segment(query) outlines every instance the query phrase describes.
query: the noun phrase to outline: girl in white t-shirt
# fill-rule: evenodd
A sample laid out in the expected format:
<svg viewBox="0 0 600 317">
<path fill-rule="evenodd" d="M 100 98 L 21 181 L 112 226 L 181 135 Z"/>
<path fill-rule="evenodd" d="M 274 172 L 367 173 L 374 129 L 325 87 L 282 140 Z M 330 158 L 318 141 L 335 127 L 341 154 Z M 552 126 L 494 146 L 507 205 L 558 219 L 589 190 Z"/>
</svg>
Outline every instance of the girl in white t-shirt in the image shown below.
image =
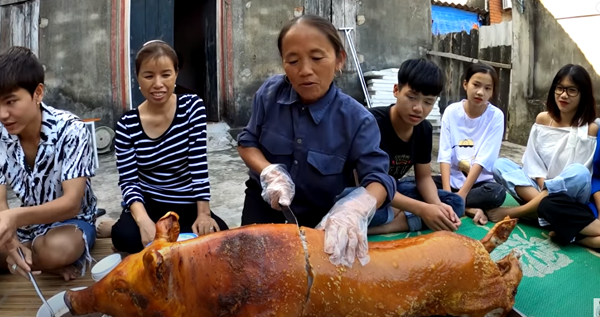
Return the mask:
<svg viewBox="0 0 600 317">
<path fill-rule="evenodd" d="M 494 181 L 492 172 L 494 163 L 498 158 L 504 131 L 504 116 L 502 111 L 490 103 L 489 99 L 493 97 L 498 79 L 495 69 L 486 64 L 477 63 L 471 65 L 466 71 L 463 86 L 467 95 L 467 99 L 449 105 L 444 112 L 440 137 L 438 159 L 441 171 L 441 177 L 434 178 L 439 187 L 445 190 L 456 192 L 465 200 L 466 209 L 465 213 L 473 218 L 476 223 L 485 224 L 487 220 L 484 211 L 496 208 L 502 205 L 506 197 L 506 192 L 503 186 Z"/>
<path fill-rule="evenodd" d="M 582 66 L 569 64 L 560 69 L 554 79 L 550 88 L 546 105 L 547 111 L 539 114 L 530 132 L 526 150 L 522 158 L 523 168 L 507 158 L 499 159 L 494 166 L 494 178 L 506 188 L 523 205 L 513 208 L 500 208 L 488 213 L 489 220 L 497 222 L 507 216 L 515 218 L 532 217 L 536 218 L 539 204 L 546 196 L 556 193 L 566 194 L 581 204 L 588 204 L 591 192 L 591 171 L 599 125 L 595 124 L 596 112 L 591 79 L 589 74 Z M 549 224 L 540 212 L 539 219 L 540 225 L 545 226 Z"/>
</svg>

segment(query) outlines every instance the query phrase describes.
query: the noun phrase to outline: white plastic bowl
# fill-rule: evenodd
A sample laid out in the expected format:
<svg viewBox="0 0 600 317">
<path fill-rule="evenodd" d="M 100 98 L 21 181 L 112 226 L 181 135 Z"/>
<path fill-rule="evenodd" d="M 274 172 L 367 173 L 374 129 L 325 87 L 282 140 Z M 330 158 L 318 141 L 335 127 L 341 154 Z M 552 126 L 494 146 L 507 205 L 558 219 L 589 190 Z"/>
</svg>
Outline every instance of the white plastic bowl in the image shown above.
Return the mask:
<svg viewBox="0 0 600 317">
<path fill-rule="evenodd" d="M 196 234 L 192 233 L 183 233 L 179 234 L 177 241 L 183 241 L 196 238 L 199 237 Z"/>
<path fill-rule="evenodd" d="M 91 273 L 93 280 L 97 282 L 103 278 L 120 263 L 122 259 L 120 254 L 116 253 L 106 257 L 93 266 Z"/>
<path fill-rule="evenodd" d="M 47 301 L 57 317 L 69 311 L 64 300 L 65 291 L 62 291 L 52 297 Z M 42 304 L 37 313 L 35 317 L 51 317 L 50 313 L 46 305 Z M 87 287 L 81 287 L 77 288 L 70 289 L 75 291 L 84 289 Z"/>
</svg>

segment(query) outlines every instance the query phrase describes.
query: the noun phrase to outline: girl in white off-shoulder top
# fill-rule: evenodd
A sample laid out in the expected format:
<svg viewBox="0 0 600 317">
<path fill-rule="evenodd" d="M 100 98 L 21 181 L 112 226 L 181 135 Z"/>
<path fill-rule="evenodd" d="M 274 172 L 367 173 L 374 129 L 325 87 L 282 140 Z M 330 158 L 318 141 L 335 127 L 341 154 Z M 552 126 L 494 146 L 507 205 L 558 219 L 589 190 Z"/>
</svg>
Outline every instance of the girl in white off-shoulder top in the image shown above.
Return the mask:
<svg viewBox="0 0 600 317">
<path fill-rule="evenodd" d="M 585 204 L 589 201 L 591 188 L 591 168 L 597 140 L 598 126 L 594 121 L 596 117 L 595 103 L 589 74 L 583 67 L 569 64 L 563 67 L 556 75 L 551 86 L 547 101 L 547 111 L 539 113 L 529 135 L 526 151 L 523 156 L 523 168 L 507 158 L 501 158 L 495 162 L 493 174 L 496 181 L 504 185 L 507 189 L 522 205 L 514 208 L 499 208 L 488 212 L 488 218 L 495 223 L 508 215 L 514 218 L 527 217 L 535 217 L 540 201 L 549 194 L 558 193 L 565 193 L 579 202 Z M 547 225 L 544 219 L 539 219 L 540 225 Z"/>
</svg>

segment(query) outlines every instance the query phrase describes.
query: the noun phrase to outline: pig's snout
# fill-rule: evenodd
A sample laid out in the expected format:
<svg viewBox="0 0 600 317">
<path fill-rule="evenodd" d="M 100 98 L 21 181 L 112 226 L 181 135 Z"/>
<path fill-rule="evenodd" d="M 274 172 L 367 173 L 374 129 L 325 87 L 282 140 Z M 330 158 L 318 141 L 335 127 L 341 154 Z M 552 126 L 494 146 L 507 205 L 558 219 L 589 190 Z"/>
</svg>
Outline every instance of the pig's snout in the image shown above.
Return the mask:
<svg viewBox="0 0 600 317">
<path fill-rule="evenodd" d="M 64 301 L 67 307 L 71 313 L 71 314 L 73 313 L 72 308 L 72 307 L 69 294 L 70 291 L 66 291 L 64 295 Z"/>
</svg>

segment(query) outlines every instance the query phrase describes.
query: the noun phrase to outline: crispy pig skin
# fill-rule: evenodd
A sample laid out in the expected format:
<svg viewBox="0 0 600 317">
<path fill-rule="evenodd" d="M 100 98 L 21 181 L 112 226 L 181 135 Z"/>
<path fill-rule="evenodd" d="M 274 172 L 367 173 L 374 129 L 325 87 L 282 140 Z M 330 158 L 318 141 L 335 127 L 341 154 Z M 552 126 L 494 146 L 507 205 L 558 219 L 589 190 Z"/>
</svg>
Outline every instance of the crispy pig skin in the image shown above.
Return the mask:
<svg viewBox="0 0 600 317">
<path fill-rule="evenodd" d="M 306 231 L 309 246 L 310 262 L 313 267 L 314 278 L 309 301 L 302 316 L 410 316 L 453 315 L 484 316 L 493 309 L 500 308 L 510 310 L 514 302 L 512 289 L 508 289 L 504 279 L 498 267 L 480 242 L 467 237 L 444 231 L 401 240 L 370 244 L 369 254 L 372 260 L 364 267 L 357 263 L 352 268 L 336 267 L 329 264 L 328 256 L 321 251 L 323 243 L 323 233 L 312 231 Z"/>
<path fill-rule="evenodd" d="M 322 231 L 281 224 L 248 226 L 220 232 L 181 242 L 175 242 L 179 232 L 178 216 L 171 211 L 158 222 L 155 242 L 141 252 L 127 257 L 101 281 L 81 291 L 67 291 L 64 299 L 73 315 L 101 312 L 116 317 L 148 316 L 165 317 L 192 316 L 236 316 L 243 317 L 266 316 L 418 316 L 446 315 L 482 317 L 491 312 L 498 312 L 497 316 L 504 316 L 511 310 L 522 275 L 517 256 L 511 254 L 495 264 L 488 254 L 494 247 L 484 242 L 493 238 L 496 246 L 499 240 L 505 240 L 517 221 L 505 220 L 497 224 L 492 231 L 505 232 L 500 239 L 492 233 L 481 242 L 455 233 L 439 232 L 396 241 L 369 243 L 371 261 L 365 266 L 355 263 L 352 268 L 332 265 L 327 254 L 323 252 L 324 236 Z"/>
<path fill-rule="evenodd" d="M 103 279 L 94 285 L 82 291 L 65 293 L 65 299 L 74 314 L 84 314 L 92 312 L 102 312 L 114 317 L 157 316 L 299 316 L 307 294 L 308 283 L 304 250 L 301 244 L 298 229 L 283 225 L 265 227 L 257 226 L 249 227 L 244 230 L 231 230 L 186 241 L 173 243 L 162 241 L 156 241 L 142 252 L 129 256 Z"/>
</svg>

